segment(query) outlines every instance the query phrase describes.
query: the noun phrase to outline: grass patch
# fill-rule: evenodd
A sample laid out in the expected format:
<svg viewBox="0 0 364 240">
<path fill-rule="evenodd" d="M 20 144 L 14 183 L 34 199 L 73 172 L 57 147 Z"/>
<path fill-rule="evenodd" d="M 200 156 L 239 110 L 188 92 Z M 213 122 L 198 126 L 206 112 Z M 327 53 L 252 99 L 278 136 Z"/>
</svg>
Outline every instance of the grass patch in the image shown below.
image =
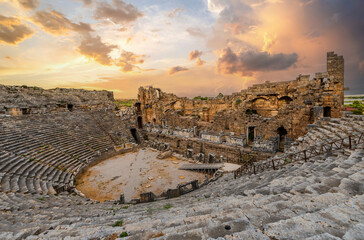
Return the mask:
<svg viewBox="0 0 364 240">
<path fill-rule="evenodd" d="M 112 226 L 113 227 L 121 227 L 123 224 L 123 220 L 119 220 L 115 222 Z"/>
<path fill-rule="evenodd" d="M 42 201 L 46 201 L 45 200 L 44 198 L 38 198 L 38 200 Z"/>
<path fill-rule="evenodd" d="M 128 205 L 121 207 L 121 209 L 128 209 L 129 207 L 129 205 Z"/>
<path fill-rule="evenodd" d="M 117 100 L 114 102 L 117 106 L 117 107 L 121 108 L 128 107 L 132 107 L 134 103 L 137 100 L 131 99 L 126 99 L 124 100 Z"/>
<path fill-rule="evenodd" d="M 169 204 L 164 205 L 164 209 L 168 210 L 169 209 L 173 207 L 173 205 L 168 203 Z"/>
<path fill-rule="evenodd" d="M 122 232 L 119 236 L 119 238 L 123 238 L 128 236 L 128 233 L 124 231 L 125 232 Z"/>
</svg>

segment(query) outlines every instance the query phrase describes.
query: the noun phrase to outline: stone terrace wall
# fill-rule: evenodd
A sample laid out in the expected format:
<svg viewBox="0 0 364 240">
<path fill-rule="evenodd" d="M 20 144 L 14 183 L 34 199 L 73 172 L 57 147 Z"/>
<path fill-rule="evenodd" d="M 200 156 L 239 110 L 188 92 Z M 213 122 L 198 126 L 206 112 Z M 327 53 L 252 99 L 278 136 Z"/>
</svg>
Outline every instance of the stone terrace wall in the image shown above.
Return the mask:
<svg viewBox="0 0 364 240">
<path fill-rule="evenodd" d="M 33 113 L 42 113 L 56 110 L 58 111 L 65 110 L 71 110 L 75 108 L 94 108 L 115 109 L 114 102 L 113 92 L 103 90 L 101 91 L 89 91 L 81 89 L 69 89 L 59 88 L 46 90 L 38 87 L 18 86 L 10 86 L 0 85 L 0 114 L 9 114 L 17 116 L 19 115 Z"/>
</svg>

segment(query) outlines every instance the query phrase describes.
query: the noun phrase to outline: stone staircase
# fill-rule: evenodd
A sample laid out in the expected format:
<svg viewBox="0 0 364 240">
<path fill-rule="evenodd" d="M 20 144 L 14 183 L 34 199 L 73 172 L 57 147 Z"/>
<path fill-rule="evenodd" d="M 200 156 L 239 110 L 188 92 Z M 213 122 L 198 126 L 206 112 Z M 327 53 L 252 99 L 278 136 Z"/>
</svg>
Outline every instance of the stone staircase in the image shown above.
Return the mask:
<svg viewBox="0 0 364 240">
<path fill-rule="evenodd" d="M 137 205 L 121 205 L 110 202 L 101 203 L 64 192 L 58 195 L 24 194 L 11 192 L 0 194 L 0 239 L 115 239 L 121 236 L 126 236 L 119 239 L 167 239 L 171 240 L 194 239 L 317 239 L 363 239 L 364 233 L 364 148 L 360 145 L 353 145 L 353 149 L 339 150 L 303 161 L 287 164 L 275 170 L 267 169 L 254 175 L 244 175 L 236 179 L 230 174 L 225 175 L 216 181 L 198 190 L 178 198 Z M 327 121 L 332 129 L 326 133 L 327 140 L 337 134 L 344 134 L 345 127 L 351 126 L 335 119 Z M 309 137 L 320 136 L 319 131 L 310 132 L 303 139 L 292 146 L 292 150 L 310 142 Z M 356 127 L 356 133 L 364 130 L 361 120 L 348 118 Z M 326 122 L 318 127 L 324 129 Z M 0 152 L 0 156 L 8 154 L 7 152 Z M 346 134 L 351 134 L 348 128 Z"/>
</svg>

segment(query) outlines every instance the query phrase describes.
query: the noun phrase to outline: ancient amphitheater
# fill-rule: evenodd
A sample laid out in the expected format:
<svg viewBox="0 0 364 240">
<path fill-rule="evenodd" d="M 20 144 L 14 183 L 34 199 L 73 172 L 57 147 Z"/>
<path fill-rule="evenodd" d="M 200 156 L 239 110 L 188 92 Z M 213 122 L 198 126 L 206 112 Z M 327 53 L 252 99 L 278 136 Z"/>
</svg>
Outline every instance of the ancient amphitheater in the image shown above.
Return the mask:
<svg viewBox="0 0 364 240">
<path fill-rule="evenodd" d="M 337 239 L 364 239 L 364 118 L 343 111 L 344 83 L 344 58 L 331 52 L 327 56 L 327 72 L 316 73 L 314 77 L 300 75 L 292 81 L 256 85 L 229 96 L 193 99 L 181 98 L 152 87 L 140 88 L 137 102 L 134 107 L 120 110 L 115 106 L 112 92 L 65 89 L 44 90 L 36 87 L 0 85 L 0 239 L 216 239 L 314 239 L 318 240 Z M 208 180 L 181 185 L 158 196 L 148 192 L 141 194 L 139 198 L 126 203 L 123 198 L 113 201 L 99 202 L 85 197 L 75 187 L 75 179 L 88 167 L 110 157 L 142 148 L 153 148 L 166 155 L 173 155 L 195 162 L 191 167 L 211 174 Z M 222 174 L 218 168 L 224 163 L 233 163 L 241 165 L 236 171 Z"/>
</svg>

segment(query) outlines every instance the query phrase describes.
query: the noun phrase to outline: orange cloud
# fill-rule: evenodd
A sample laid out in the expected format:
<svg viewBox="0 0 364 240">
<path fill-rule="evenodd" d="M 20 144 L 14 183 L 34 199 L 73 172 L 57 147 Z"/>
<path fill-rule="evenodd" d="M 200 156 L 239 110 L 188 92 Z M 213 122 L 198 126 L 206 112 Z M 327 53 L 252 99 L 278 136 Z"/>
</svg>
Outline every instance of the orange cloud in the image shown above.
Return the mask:
<svg viewBox="0 0 364 240">
<path fill-rule="evenodd" d="M 201 56 L 203 53 L 202 51 L 194 50 L 193 52 L 192 50 L 189 54 L 189 60 L 193 60 Z"/>
<path fill-rule="evenodd" d="M 14 45 L 19 44 L 17 43 L 21 42 L 27 38 L 28 38 L 34 34 L 33 30 L 28 27 L 24 24 L 18 18 L 10 17 L 6 17 L 2 15 L 0 15 L 0 42 L 3 42 L 7 44 Z"/>
<path fill-rule="evenodd" d="M 118 47 L 115 45 L 109 45 L 102 42 L 100 36 L 93 37 L 90 35 L 88 35 L 84 37 L 84 38 L 81 42 L 80 47 L 79 45 L 78 51 L 83 55 L 89 58 L 94 60 L 100 64 L 109 66 L 113 64 L 109 55 L 111 51 Z"/>
<path fill-rule="evenodd" d="M 17 0 L 17 1 L 23 8 L 28 9 L 34 9 L 38 7 L 39 5 L 39 0 Z"/>
<path fill-rule="evenodd" d="M 41 28 L 45 31 L 51 34 L 56 35 L 64 35 L 71 31 L 73 31 L 81 33 L 86 33 L 92 31 L 93 31 L 90 25 L 85 23 L 80 22 L 79 24 L 74 23 L 72 22 L 68 19 L 61 13 L 54 10 L 49 12 L 43 11 L 37 11 L 36 13 L 31 19 L 35 24 L 40 25 Z"/>
<path fill-rule="evenodd" d="M 170 68 L 168 74 L 168 75 L 172 75 L 179 72 L 188 71 L 189 69 L 185 67 L 177 66 Z"/>
<path fill-rule="evenodd" d="M 112 0 L 112 5 L 106 2 L 99 2 L 96 9 L 94 14 L 94 18 L 98 20 L 104 20 L 108 19 L 112 21 L 116 24 L 125 24 L 136 21 L 138 18 L 144 16 L 144 14 L 140 12 L 139 11 L 134 5 L 127 3 L 121 0 Z"/>
<path fill-rule="evenodd" d="M 196 61 L 196 66 L 202 66 L 207 62 L 204 61 L 200 58 L 199 57 Z"/>
<path fill-rule="evenodd" d="M 115 65 L 121 67 L 121 71 L 126 72 L 134 71 L 132 70 L 135 68 L 141 69 L 135 65 L 139 64 L 143 64 L 145 60 L 144 57 L 146 56 L 142 55 L 137 55 L 131 52 L 123 51 L 120 58 L 116 61 Z"/>
</svg>

